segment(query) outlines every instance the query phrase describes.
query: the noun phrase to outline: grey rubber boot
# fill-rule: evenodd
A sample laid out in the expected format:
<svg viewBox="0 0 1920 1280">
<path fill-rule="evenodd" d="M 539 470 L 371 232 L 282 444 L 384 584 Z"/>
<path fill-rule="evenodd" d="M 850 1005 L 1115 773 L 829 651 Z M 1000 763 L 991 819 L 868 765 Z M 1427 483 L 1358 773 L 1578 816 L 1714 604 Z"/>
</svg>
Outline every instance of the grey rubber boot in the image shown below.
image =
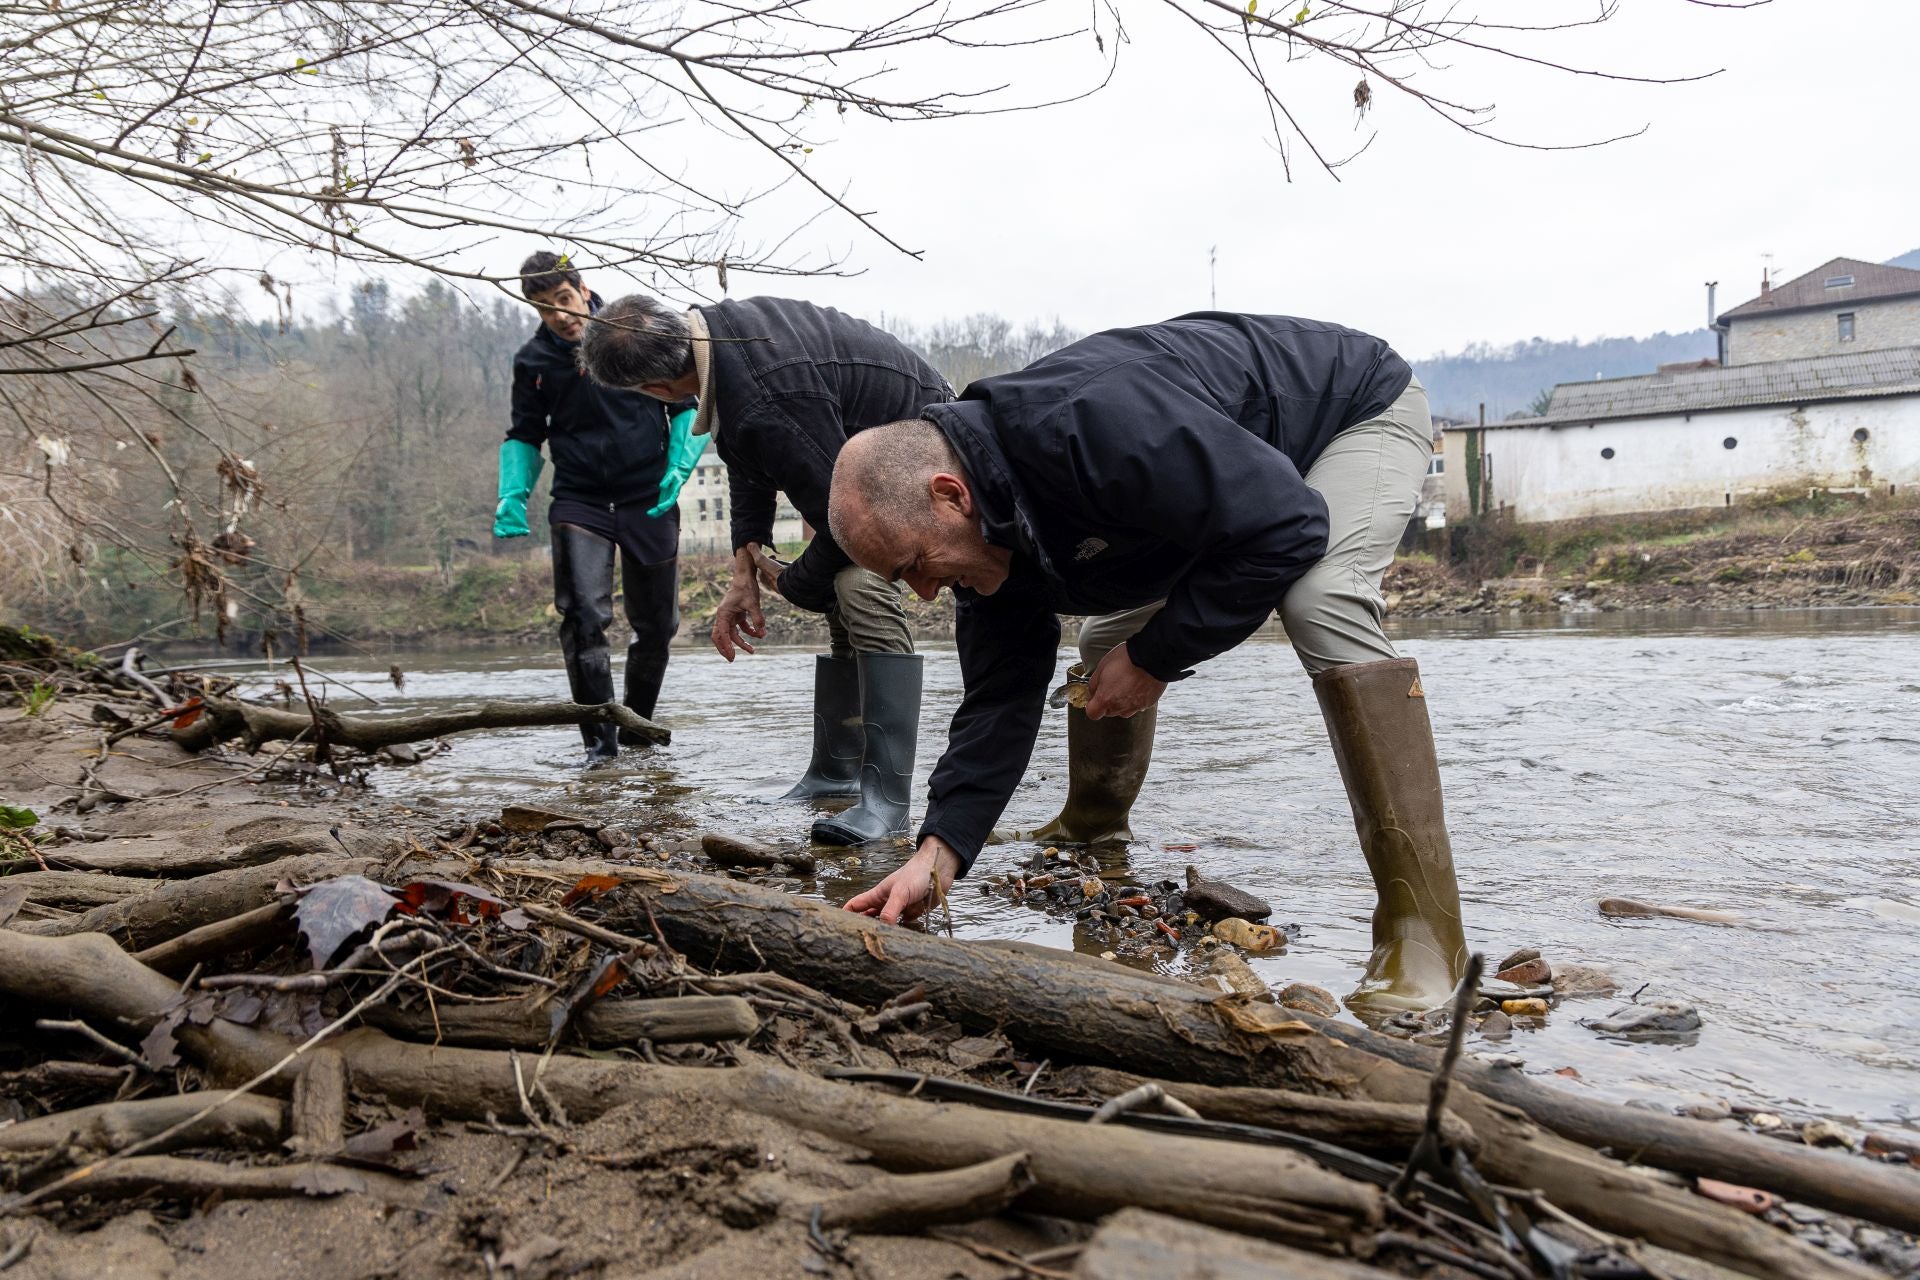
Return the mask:
<svg viewBox="0 0 1920 1280">
<path fill-rule="evenodd" d="M 1445 823 L 1442 792 L 1425 695 L 1414 659 L 1396 659 L 1330 667 L 1313 680 L 1378 899 L 1372 922 L 1373 949 L 1362 982 L 1346 1003 L 1357 1010 L 1427 1009 L 1445 1003 L 1459 980 L 1467 959 L 1457 882 Z"/>
<path fill-rule="evenodd" d="M 811 836 L 817 844 L 856 845 L 903 835 L 908 827 L 924 661 L 918 654 L 863 653 L 856 656 L 865 742 L 859 782 L 860 803 L 840 813 L 814 822 Z"/>
<path fill-rule="evenodd" d="M 1068 708 L 1069 793 L 1058 817 L 1032 830 L 996 830 L 996 838 L 1056 844 L 1088 845 L 1132 842 L 1129 813 L 1142 787 L 1150 763 L 1157 721 L 1157 708 L 1148 708 L 1129 718 L 1089 719 L 1080 707 Z"/>
<path fill-rule="evenodd" d="M 817 655 L 814 678 L 813 746 L 811 760 L 805 775 L 778 799 L 793 800 L 858 796 L 865 737 L 862 721 L 858 665 L 855 659 Z"/>
</svg>

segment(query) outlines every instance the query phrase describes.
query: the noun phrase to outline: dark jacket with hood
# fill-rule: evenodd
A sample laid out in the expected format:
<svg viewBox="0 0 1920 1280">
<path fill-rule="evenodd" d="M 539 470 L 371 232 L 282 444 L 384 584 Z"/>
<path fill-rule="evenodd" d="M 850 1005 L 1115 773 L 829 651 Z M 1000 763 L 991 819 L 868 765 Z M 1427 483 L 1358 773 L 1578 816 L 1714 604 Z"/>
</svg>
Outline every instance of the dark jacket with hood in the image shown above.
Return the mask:
<svg viewBox="0 0 1920 1280">
<path fill-rule="evenodd" d="M 579 343 L 564 341 L 542 322 L 514 358 L 509 437 L 537 448 L 546 443 L 553 465 L 552 499 L 573 499 L 604 507 L 638 504 L 643 512 L 658 503 L 667 461 L 669 407 L 643 393 L 603 387 L 581 372 L 575 363 Z M 602 301 L 595 293 L 590 304 L 596 312 Z"/>
<path fill-rule="evenodd" d="M 729 471 L 731 534 L 735 551 L 751 541 L 771 548 L 777 491 L 783 491 L 815 532 L 805 552 L 780 575 L 780 594 L 802 608 L 822 613 L 834 604 L 833 578 L 852 562 L 828 533 L 827 514 L 834 462 L 844 440 L 861 429 L 919 415 L 925 405 L 952 399 L 951 387 L 926 361 L 886 332 L 831 308 L 795 300 L 756 298 L 699 306 L 710 332 L 712 351 L 706 391 L 717 415 L 716 446 Z"/>
<path fill-rule="evenodd" d="M 1127 643 L 1132 662 L 1159 679 L 1173 681 L 1247 638 L 1277 609 L 1290 586 L 1325 554 L 1329 525 L 1324 501 L 1302 478 L 1337 432 L 1381 414 L 1410 385 L 1411 369 L 1383 340 L 1335 325 L 1293 318 L 1206 312 L 1090 336 L 1018 372 L 975 381 L 957 401 L 923 410 L 953 446 L 967 474 L 987 543 L 1013 551 L 1010 576 L 992 596 L 957 589 L 957 639 L 966 692 L 933 775 L 921 838 L 937 834 L 970 866 L 1027 767 L 1058 655 L 1059 614 L 1102 615 L 1167 599 L 1167 606 Z"/>
</svg>

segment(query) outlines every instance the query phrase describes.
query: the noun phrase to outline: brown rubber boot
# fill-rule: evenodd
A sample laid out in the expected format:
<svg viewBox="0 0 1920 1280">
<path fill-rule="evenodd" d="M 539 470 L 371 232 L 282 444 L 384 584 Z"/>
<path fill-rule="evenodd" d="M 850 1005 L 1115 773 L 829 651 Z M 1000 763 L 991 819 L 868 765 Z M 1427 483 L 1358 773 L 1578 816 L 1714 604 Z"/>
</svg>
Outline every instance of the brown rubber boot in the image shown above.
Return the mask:
<svg viewBox="0 0 1920 1280">
<path fill-rule="evenodd" d="M 1132 842 L 1133 836 L 1129 824 L 1130 812 L 1150 765 L 1158 708 L 1149 708 L 1130 718 L 1089 719 L 1080 707 L 1068 708 L 1069 783 L 1066 801 L 1058 817 L 1031 831 L 1000 831 L 995 834 L 1003 839 L 1084 845 Z"/>
<path fill-rule="evenodd" d="M 1346 1003 L 1360 1009 L 1425 1009 L 1444 1004 L 1462 974 L 1467 956 L 1431 727 L 1416 662 L 1409 658 L 1336 666 L 1315 676 L 1313 682 L 1351 805 L 1357 832 L 1379 897 L 1373 920 L 1373 949 L 1364 978 Z"/>
</svg>

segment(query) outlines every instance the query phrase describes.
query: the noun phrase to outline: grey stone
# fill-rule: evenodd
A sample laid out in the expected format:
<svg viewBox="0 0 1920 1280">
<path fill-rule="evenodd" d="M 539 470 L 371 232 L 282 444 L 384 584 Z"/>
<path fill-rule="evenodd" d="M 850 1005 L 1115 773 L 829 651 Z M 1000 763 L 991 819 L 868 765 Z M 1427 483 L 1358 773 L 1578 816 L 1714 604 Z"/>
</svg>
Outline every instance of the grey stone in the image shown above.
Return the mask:
<svg viewBox="0 0 1920 1280">
<path fill-rule="evenodd" d="M 1675 1035 L 1697 1031 L 1701 1025 L 1700 1015 L 1692 1004 L 1684 1000 L 1669 998 L 1653 998 L 1643 1003 L 1621 1006 L 1603 1018 L 1585 1020 L 1585 1026 L 1604 1034 L 1632 1037 Z"/>
<path fill-rule="evenodd" d="M 1227 882 L 1207 878 L 1194 866 L 1189 865 L 1186 872 L 1187 887 L 1183 895 L 1184 906 L 1210 922 L 1229 917 L 1238 917 L 1253 921 L 1266 920 L 1272 913 L 1272 907 L 1260 898 Z"/>
</svg>

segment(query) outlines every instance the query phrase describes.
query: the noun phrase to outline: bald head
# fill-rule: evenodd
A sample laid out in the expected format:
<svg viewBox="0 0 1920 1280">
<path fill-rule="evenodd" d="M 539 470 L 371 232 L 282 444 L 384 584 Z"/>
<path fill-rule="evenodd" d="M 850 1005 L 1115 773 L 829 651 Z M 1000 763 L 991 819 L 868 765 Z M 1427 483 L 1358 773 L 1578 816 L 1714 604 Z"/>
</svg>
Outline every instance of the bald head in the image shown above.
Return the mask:
<svg viewBox="0 0 1920 1280">
<path fill-rule="evenodd" d="M 933 599 L 941 586 L 966 586 L 989 594 L 1005 580 L 1008 555 L 986 544 L 969 480 L 958 457 L 942 433 L 927 419 L 906 419 L 859 431 L 841 448 L 835 466 L 829 504 L 829 527 L 835 540 L 857 564 L 888 579 L 904 581 L 925 599 Z"/>
</svg>

